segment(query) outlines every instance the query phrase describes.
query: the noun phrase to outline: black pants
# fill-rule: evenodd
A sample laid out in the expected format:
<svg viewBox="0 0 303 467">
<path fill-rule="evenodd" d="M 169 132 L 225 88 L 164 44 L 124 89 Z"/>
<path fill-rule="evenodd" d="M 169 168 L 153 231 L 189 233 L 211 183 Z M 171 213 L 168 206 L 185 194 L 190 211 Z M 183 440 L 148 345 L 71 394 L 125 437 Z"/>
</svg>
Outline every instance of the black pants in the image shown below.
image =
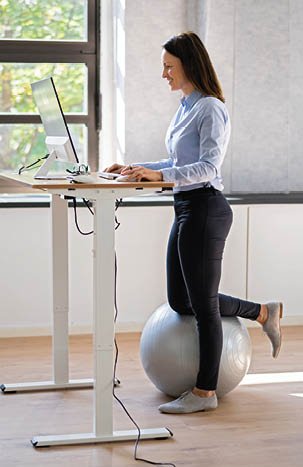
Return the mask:
<svg viewBox="0 0 303 467">
<path fill-rule="evenodd" d="M 167 254 L 167 279 L 168 301 L 173 310 L 181 314 L 194 314 L 198 324 L 200 352 L 200 366 L 196 384 L 198 388 L 208 390 L 216 390 L 219 367 L 222 349 L 222 331 L 221 316 L 239 316 L 254 320 L 258 317 L 261 305 L 224 295 L 218 293 L 221 271 L 222 257 L 226 239 L 232 223 L 232 211 L 227 201 L 220 191 L 210 188 L 202 188 L 185 192 L 175 193 L 174 198 L 175 219 L 170 235 Z"/>
</svg>

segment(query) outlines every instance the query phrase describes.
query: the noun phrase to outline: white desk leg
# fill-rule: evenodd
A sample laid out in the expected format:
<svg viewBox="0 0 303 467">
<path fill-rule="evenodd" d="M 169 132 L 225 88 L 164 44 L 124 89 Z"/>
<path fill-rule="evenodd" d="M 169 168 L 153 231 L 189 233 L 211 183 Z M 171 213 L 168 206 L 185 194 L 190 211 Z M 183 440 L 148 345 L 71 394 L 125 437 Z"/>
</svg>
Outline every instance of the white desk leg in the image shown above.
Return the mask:
<svg viewBox="0 0 303 467">
<path fill-rule="evenodd" d="M 68 299 L 69 278 L 68 271 L 68 201 L 57 195 L 52 195 L 51 209 L 52 229 L 52 285 L 53 321 L 53 343 L 52 347 L 53 357 L 53 381 L 23 383 L 15 384 L 4 384 L 0 387 L 3 392 L 30 391 L 37 391 L 55 389 L 62 389 L 83 388 L 92 387 L 93 383 L 93 379 L 78 380 L 69 380 L 69 360 L 68 337 L 68 310 L 69 306 Z"/>
<path fill-rule="evenodd" d="M 108 194 L 95 202 L 94 231 L 94 358 L 95 367 L 94 404 L 94 421 L 92 433 L 87 433 L 67 435 L 41 436 L 32 439 L 32 444 L 37 447 L 57 445 L 80 444 L 117 441 L 134 440 L 139 436 L 137 430 L 113 431 L 113 398 L 112 394 L 113 376 L 114 311 L 114 201 L 113 195 Z M 169 438 L 173 434 L 166 428 L 157 428 L 155 429 L 141 429 L 141 439 Z"/>
<path fill-rule="evenodd" d="M 52 281 L 53 285 L 52 290 L 53 316 L 53 344 L 52 348 L 53 354 L 53 379 L 56 384 L 66 384 L 68 380 L 69 369 L 68 340 L 69 283 L 68 260 L 68 201 L 60 198 L 58 195 L 52 195 L 52 202 L 51 206 L 52 216 Z"/>
<path fill-rule="evenodd" d="M 94 432 L 96 436 L 105 435 L 111 435 L 113 431 L 113 398 L 112 394 L 113 380 L 113 357 L 114 335 L 114 284 L 115 276 L 114 265 L 115 261 L 114 228 L 114 219 L 115 215 L 114 210 L 114 198 L 110 195 L 107 199 L 97 199 L 95 203 L 94 230 L 94 347 L 94 373 L 95 377 L 94 392 Z"/>
<path fill-rule="evenodd" d="M 52 281 L 53 285 L 52 290 L 53 316 L 53 343 L 52 347 L 53 357 L 53 387 L 59 389 L 63 388 L 67 389 L 93 387 L 93 379 L 73 380 L 69 380 L 69 352 L 68 329 L 69 295 L 68 238 L 68 201 L 57 195 L 52 195 L 51 211 L 52 223 Z"/>
</svg>

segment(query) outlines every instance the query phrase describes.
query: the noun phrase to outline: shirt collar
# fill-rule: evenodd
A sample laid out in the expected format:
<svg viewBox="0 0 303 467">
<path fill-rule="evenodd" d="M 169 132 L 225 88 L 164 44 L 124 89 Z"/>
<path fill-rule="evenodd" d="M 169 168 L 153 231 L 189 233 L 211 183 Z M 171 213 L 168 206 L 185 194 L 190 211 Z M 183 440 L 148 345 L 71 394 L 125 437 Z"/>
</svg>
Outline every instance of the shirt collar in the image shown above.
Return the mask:
<svg viewBox="0 0 303 467">
<path fill-rule="evenodd" d="M 181 105 L 186 109 L 190 109 L 202 96 L 202 95 L 198 90 L 194 90 L 190 95 L 186 97 L 184 95 L 181 99 Z"/>
</svg>

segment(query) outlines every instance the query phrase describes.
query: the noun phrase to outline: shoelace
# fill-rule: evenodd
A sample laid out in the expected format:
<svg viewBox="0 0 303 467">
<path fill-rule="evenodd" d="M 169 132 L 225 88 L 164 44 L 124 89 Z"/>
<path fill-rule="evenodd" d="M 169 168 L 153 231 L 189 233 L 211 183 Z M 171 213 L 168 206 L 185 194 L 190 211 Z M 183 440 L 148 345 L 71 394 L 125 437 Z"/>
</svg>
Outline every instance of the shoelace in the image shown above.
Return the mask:
<svg viewBox="0 0 303 467">
<path fill-rule="evenodd" d="M 192 391 L 187 390 L 189 391 L 186 391 L 180 395 L 181 396 L 177 399 L 182 400 Z"/>
</svg>

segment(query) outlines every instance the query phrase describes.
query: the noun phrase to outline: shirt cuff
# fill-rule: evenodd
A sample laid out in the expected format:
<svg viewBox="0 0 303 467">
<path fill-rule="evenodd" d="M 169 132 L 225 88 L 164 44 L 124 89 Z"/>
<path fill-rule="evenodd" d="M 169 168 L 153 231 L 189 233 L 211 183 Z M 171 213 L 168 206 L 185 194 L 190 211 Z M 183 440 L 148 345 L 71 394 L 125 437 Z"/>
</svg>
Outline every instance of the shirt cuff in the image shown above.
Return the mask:
<svg viewBox="0 0 303 467">
<path fill-rule="evenodd" d="M 160 172 L 161 172 L 163 177 L 163 181 L 169 182 L 173 182 L 176 183 L 175 173 L 175 169 L 171 168 L 164 168 L 166 169 L 161 169 Z"/>
</svg>

